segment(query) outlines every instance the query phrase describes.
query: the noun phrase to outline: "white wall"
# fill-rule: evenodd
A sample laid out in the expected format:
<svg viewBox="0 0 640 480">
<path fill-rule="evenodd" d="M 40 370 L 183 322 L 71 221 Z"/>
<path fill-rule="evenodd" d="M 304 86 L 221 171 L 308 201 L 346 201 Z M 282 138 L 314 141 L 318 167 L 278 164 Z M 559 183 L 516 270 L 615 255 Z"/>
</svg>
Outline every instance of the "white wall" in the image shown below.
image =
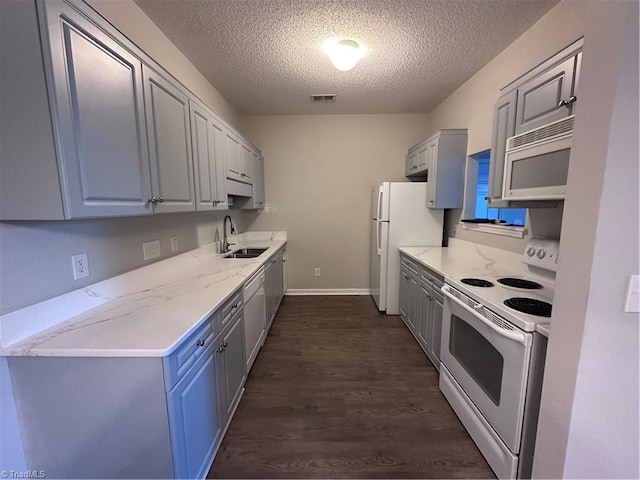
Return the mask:
<svg viewBox="0 0 640 480">
<path fill-rule="evenodd" d="M 640 245 L 638 207 L 639 196 L 638 95 L 638 3 L 629 1 L 610 2 L 590 1 L 588 5 L 583 62 L 579 92 L 580 110 L 577 117 L 570 165 L 561 250 L 561 264 L 558 272 L 533 474 L 539 478 L 640 478 L 639 410 L 639 333 L 640 315 L 623 311 L 626 283 L 630 275 L 639 273 Z"/>
<path fill-rule="evenodd" d="M 242 127 L 248 138 L 260 146 L 265 157 L 266 197 L 268 209 L 260 214 L 249 215 L 248 224 L 250 230 L 284 230 L 288 231 L 287 270 L 289 289 L 369 289 L 370 191 L 373 186 L 383 181 L 404 181 L 404 157 L 409 147 L 428 137 L 432 133 L 424 128 L 427 115 L 406 115 L 345 115 L 259 116 L 242 118 Z M 321 276 L 315 278 L 312 271 L 316 267 L 321 268 Z"/>
</svg>

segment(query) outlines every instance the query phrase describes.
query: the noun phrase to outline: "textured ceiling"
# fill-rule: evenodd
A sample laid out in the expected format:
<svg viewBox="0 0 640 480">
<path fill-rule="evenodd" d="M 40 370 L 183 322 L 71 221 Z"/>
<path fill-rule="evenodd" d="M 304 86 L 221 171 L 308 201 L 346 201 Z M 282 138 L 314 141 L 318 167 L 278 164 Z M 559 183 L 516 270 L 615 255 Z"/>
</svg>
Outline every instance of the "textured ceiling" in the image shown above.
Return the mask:
<svg viewBox="0 0 640 480">
<path fill-rule="evenodd" d="M 555 0 L 135 0 L 140 7 L 191 61 L 240 114 L 367 113 L 426 113 L 432 109 L 524 32 L 555 4 Z M 321 49 L 322 42 L 329 37 L 349 38 L 365 46 L 369 52 L 352 71 L 345 72 L 336 70 Z M 336 104 L 312 104 L 309 95 L 314 93 L 336 93 Z"/>
</svg>

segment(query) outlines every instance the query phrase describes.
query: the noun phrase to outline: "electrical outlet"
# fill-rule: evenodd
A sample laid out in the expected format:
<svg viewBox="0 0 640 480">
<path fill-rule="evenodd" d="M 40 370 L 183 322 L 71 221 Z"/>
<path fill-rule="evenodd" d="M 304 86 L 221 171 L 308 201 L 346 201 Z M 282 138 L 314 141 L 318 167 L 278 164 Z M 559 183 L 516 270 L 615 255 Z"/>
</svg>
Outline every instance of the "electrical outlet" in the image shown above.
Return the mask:
<svg viewBox="0 0 640 480">
<path fill-rule="evenodd" d="M 171 252 L 177 252 L 178 250 L 178 237 L 176 236 L 172 236 L 171 238 L 170 236 L 171 248 Z"/>
<path fill-rule="evenodd" d="M 320 275 L 320 268 L 316 267 L 314 270 L 314 275 L 315 277 L 319 277 Z"/>
<path fill-rule="evenodd" d="M 145 261 L 161 256 L 160 240 L 154 240 L 152 241 L 143 243 L 143 253 Z"/>
<path fill-rule="evenodd" d="M 77 280 L 89 276 L 89 270 L 88 257 L 86 252 L 81 254 L 77 254 L 72 256 L 72 262 L 74 279 Z"/>
</svg>

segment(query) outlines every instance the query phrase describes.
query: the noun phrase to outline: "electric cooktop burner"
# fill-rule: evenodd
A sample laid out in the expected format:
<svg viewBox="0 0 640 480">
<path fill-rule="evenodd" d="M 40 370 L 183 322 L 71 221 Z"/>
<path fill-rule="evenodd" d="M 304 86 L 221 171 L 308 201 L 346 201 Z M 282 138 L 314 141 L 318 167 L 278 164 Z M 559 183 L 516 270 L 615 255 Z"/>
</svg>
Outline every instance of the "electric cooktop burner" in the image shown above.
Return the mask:
<svg viewBox="0 0 640 480">
<path fill-rule="evenodd" d="M 472 286 L 479 287 L 492 287 L 495 285 L 491 282 L 486 280 L 474 278 L 464 278 L 460 280 L 461 282 Z"/>
<path fill-rule="evenodd" d="M 507 278 L 501 278 L 497 280 L 500 284 L 511 287 L 516 288 L 531 290 L 537 289 L 541 289 L 542 285 L 536 282 L 519 278 L 505 277 Z"/>
<path fill-rule="evenodd" d="M 552 305 L 546 302 L 534 299 L 519 297 L 515 297 L 505 300 L 503 303 L 507 306 L 521 312 L 533 315 L 545 317 L 551 317 Z"/>
</svg>

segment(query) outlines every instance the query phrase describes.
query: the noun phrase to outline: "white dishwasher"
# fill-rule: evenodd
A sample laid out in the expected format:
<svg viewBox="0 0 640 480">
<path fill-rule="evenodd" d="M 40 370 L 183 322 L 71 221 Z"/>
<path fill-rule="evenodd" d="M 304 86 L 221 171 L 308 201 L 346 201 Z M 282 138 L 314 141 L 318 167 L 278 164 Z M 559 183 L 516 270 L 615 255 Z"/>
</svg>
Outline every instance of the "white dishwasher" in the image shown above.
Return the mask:
<svg viewBox="0 0 640 480">
<path fill-rule="evenodd" d="M 245 306 L 244 306 L 246 369 L 248 374 L 266 337 L 266 309 L 264 283 L 265 277 L 264 268 L 261 268 L 252 278 L 245 283 L 244 290 L 244 294 Z"/>
</svg>

